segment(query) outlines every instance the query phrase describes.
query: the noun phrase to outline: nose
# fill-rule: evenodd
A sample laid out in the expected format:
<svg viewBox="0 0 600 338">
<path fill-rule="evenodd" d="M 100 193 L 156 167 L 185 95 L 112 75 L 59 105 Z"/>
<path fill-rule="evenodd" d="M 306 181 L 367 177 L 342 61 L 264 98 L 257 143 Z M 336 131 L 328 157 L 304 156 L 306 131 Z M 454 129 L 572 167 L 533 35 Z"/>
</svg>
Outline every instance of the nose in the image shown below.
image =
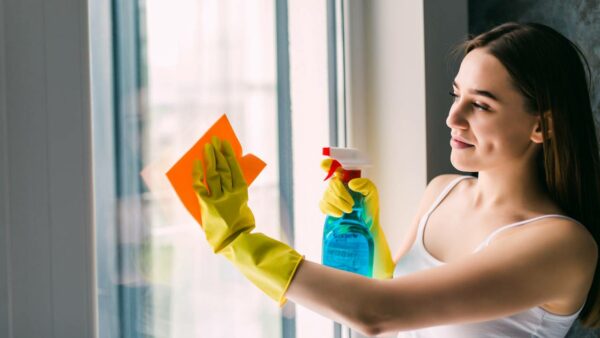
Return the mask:
<svg viewBox="0 0 600 338">
<path fill-rule="evenodd" d="M 447 126 L 451 129 L 463 129 L 463 130 L 468 128 L 468 122 L 466 118 L 466 113 L 464 112 L 460 101 L 455 101 L 450 108 L 446 121 Z"/>
</svg>

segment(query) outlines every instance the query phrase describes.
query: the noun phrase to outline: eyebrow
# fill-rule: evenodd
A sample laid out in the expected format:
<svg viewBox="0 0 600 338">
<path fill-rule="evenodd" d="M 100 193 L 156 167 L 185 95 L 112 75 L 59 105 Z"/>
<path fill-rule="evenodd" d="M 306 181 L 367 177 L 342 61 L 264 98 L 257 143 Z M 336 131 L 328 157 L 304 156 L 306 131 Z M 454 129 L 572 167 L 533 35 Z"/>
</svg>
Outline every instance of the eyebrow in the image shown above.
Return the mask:
<svg viewBox="0 0 600 338">
<path fill-rule="evenodd" d="M 472 89 L 468 92 L 474 93 L 478 95 L 484 96 L 489 98 L 498 102 L 500 102 L 500 101 L 497 97 L 497 96 L 488 91 L 484 90 Z M 453 84 L 455 87 L 460 89 L 456 82 L 454 81 L 453 80 Z"/>
</svg>

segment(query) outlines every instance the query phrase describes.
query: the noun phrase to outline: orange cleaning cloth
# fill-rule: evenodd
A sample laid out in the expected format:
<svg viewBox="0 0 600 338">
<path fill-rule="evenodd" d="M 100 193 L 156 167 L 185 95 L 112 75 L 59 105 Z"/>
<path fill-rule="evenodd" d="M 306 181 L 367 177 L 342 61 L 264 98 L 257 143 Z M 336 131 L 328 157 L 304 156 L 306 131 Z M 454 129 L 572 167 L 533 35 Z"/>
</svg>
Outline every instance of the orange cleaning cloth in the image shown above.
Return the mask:
<svg viewBox="0 0 600 338">
<path fill-rule="evenodd" d="M 201 223 L 201 214 L 199 205 L 196 194 L 193 188 L 192 168 L 194 160 L 200 159 L 204 166 L 204 145 L 209 142 L 213 136 L 229 141 L 240 164 L 246 183 L 250 185 L 267 164 L 251 153 L 242 156 L 242 147 L 230 123 L 224 113 L 217 121 L 168 171 L 166 175 L 178 196 L 186 208 L 199 224 Z"/>
</svg>

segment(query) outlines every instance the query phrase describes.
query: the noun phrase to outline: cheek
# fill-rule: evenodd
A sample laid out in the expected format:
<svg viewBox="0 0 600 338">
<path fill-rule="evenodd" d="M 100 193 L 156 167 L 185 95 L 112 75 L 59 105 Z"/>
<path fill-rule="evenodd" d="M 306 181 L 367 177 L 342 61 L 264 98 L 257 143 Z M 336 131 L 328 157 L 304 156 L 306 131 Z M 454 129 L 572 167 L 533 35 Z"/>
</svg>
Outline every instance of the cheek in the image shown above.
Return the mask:
<svg viewBox="0 0 600 338">
<path fill-rule="evenodd" d="M 528 146 L 529 142 L 529 136 L 522 126 L 510 123 L 505 125 L 501 128 L 488 128 L 482 131 L 483 133 L 481 146 L 479 150 L 484 154 L 490 154 L 505 159 L 513 158 L 521 156 Z"/>
<path fill-rule="evenodd" d="M 477 148 L 478 152 L 482 154 L 487 154 L 495 152 L 497 149 L 501 148 L 501 145 L 504 141 L 504 135 L 500 132 L 502 128 L 498 128 L 498 125 L 492 121 L 493 122 L 487 123 L 481 123 L 474 127 L 474 131 L 476 130 L 476 136 L 478 141 Z"/>
</svg>

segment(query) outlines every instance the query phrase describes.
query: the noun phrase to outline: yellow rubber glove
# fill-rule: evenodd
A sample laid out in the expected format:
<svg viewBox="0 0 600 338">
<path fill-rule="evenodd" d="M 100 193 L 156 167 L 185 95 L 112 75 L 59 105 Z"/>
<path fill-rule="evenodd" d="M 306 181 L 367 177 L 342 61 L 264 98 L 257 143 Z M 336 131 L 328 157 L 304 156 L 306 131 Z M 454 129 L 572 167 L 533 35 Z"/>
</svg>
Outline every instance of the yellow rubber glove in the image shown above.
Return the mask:
<svg viewBox="0 0 600 338">
<path fill-rule="evenodd" d="M 193 185 L 199 200 L 201 212 L 201 224 L 208 242 L 216 253 L 221 254 L 234 264 L 242 273 L 247 278 L 281 306 L 286 302 L 285 293 L 297 269 L 304 257 L 287 245 L 263 234 L 250 232 L 255 228 L 254 217 L 248 205 L 248 189 L 238 162 L 228 141 L 221 141 L 215 137 L 211 142 L 205 145 L 204 153 L 205 157 L 205 173 L 199 159 L 194 164 L 193 175 L 194 181 Z M 205 177 L 207 185 L 203 183 Z"/>
<path fill-rule="evenodd" d="M 374 241 L 373 274 L 374 278 L 383 279 L 392 278 L 395 265 L 393 261 L 387 241 L 384 232 L 379 223 L 379 202 L 377 190 L 375 186 L 369 179 L 363 178 L 356 178 L 348 181 L 348 187 L 352 190 L 360 193 L 365 196 L 364 202 L 365 208 L 365 222 L 368 227 Z M 331 179 L 327 188 L 319 205 L 322 212 L 333 217 L 340 217 L 345 213 L 351 213 L 354 201 L 341 180 L 336 173 Z M 331 165 L 332 159 L 326 159 L 321 162 L 321 166 L 324 171 L 328 172 Z"/>
</svg>

